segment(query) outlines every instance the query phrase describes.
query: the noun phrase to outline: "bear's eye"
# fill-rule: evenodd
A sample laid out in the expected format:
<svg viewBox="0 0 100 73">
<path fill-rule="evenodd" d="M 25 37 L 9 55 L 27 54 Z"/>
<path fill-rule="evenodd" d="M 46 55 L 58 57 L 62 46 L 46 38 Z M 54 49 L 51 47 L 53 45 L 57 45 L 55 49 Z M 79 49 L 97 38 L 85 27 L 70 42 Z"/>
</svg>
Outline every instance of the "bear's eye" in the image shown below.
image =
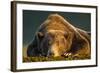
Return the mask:
<svg viewBox="0 0 100 73">
<path fill-rule="evenodd" d="M 52 33 L 48 33 L 49 37 L 54 38 L 55 36 L 56 35 Z"/>
</svg>

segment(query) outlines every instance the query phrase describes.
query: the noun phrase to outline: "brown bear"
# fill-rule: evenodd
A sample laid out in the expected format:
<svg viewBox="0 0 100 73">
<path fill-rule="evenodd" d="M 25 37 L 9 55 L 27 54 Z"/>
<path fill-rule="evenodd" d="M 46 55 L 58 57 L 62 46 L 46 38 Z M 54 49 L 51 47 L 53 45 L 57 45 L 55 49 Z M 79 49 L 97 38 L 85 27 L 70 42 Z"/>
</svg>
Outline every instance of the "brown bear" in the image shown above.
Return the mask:
<svg viewBox="0 0 100 73">
<path fill-rule="evenodd" d="M 91 45 L 90 37 L 87 32 L 81 29 L 75 27 L 66 20 L 61 16 L 58 14 L 50 14 L 46 20 L 43 24 L 41 24 L 36 33 L 34 37 L 34 39 L 31 43 L 31 44 L 28 45 L 27 52 L 27 56 L 30 57 L 43 56 L 47 57 L 51 56 L 55 57 L 60 56 L 58 57 L 63 56 L 73 55 L 71 56 L 75 57 L 82 57 L 86 56 L 86 57 L 90 58 L 91 51 L 90 48 L 91 48 L 90 45 L 91 47 L 90 43 Z"/>
</svg>

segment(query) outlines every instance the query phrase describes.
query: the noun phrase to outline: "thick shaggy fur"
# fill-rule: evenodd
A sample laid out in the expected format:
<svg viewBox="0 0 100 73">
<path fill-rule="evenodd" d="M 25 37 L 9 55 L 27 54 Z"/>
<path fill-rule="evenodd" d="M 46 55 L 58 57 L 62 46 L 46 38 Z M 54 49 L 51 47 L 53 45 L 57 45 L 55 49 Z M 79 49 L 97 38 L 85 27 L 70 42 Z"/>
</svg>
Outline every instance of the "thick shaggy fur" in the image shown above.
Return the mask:
<svg viewBox="0 0 100 73">
<path fill-rule="evenodd" d="M 36 33 L 34 39 L 29 45 L 27 50 L 27 54 L 29 57 L 36 56 L 52 56 L 56 57 L 57 56 L 61 56 L 72 55 L 74 57 L 86 57 L 90 58 L 90 53 L 91 55 L 90 50 L 91 47 L 90 42 L 90 37 L 87 33 L 87 32 L 81 29 L 75 27 L 66 20 L 61 16 L 57 14 L 52 14 L 50 15 L 49 15 L 46 21 L 42 24 L 41 24 Z"/>
</svg>

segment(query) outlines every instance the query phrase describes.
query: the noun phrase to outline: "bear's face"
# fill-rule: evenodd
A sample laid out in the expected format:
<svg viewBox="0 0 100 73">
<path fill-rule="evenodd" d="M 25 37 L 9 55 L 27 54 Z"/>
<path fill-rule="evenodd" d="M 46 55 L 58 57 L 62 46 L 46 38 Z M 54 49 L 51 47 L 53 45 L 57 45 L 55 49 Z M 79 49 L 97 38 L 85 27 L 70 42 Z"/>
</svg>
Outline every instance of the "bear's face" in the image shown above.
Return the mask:
<svg viewBox="0 0 100 73">
<path fill-rule="evenodd" d="M 72 37 L 70 37 L 69 33 L 65 32 L 61 30 L 48 30 L 45 34 L 41 33 L 39 33 L 41 37 L 40 47 L 42 52 L 42 56 L 54 56 L 54 57 L 63 55 L 64 53 L 69 51 L 70 49 L 71 43 L 70 39 L 71 41 Z"/>
</svg>

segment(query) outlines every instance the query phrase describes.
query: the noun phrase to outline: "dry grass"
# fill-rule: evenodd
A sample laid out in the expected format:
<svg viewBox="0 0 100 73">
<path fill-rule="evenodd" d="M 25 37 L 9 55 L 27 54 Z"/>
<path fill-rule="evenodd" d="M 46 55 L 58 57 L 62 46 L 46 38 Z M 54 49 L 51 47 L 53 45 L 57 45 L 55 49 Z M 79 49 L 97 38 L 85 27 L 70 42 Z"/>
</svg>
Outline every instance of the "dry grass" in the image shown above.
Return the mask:
<svg viewBox="0 0 100 73">
<path fill-rule="evenodd" d="M 26 48 L 23 48 L 23 62 L 39 62 L 52 61 L 62 61 L 75 60 L 84 60 L 89 59 L 91 58 L 84 55 L 85 56 L 81 55 L 83 56 L 80 55 L 79 57 L 74 57 L 71 55 L 67 57 L 27 57 L 26 49 L 27 50 Z"/>
<path fill-rule="evenodd" d="M 87 57 L 82 58 L 84 57 L 77 58 L 77 57 L 74 58 L 71 56 L 67 57 L 23 57 L 23 62 L 38 62 L 51 61 L 62 61 L 75 60 L 82 60 L 91 59 Z"/>
</svg>

